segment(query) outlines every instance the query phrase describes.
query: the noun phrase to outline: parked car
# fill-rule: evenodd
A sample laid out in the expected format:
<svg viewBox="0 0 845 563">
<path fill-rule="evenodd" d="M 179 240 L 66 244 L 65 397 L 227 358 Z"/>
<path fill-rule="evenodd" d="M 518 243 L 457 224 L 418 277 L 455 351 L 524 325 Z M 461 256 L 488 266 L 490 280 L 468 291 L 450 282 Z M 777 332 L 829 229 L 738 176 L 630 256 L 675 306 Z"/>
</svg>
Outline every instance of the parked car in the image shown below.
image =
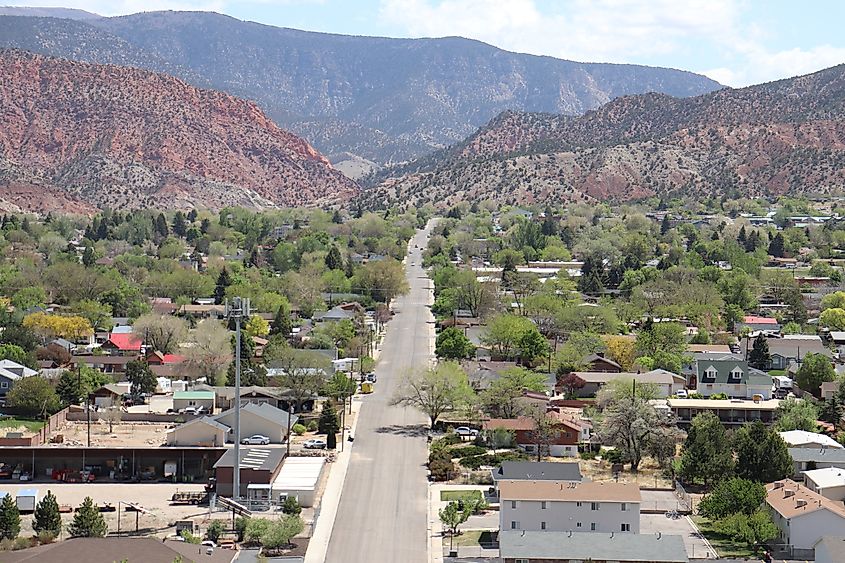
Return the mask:
<svg viewBox="0 0 845 563">
<path fill-rule="evenodd" d="M 199 414 L 198 408 L 194 407 L 186 407 L 180 411 L 180 414 L 191 415 L 195 415 Z"/>
<path fill-rule="evenodd" d="M 250 445 L 266 445 L 270 444 L 270 438 L 266 436 L 262 435 L 254 435 L 249 437 L 241 439 L 241 444 Z"/>
<path fill-rule="evenodd" d="M 375 373 L 367 373 L 365 377 L 366 381 L 374 383 L 378 380 L 377 379 Z"/>
<path fill-rule="evenodd" d="M 683 399 L 688 398 L 688 393 L 686 390 L 682 389 L 678 390 L 675 394 L 677 398 L 679 398 Z"/>
<path fill-rule="evenodd" d="M 462 437 L 474 437 L 478 435 L 478 430 L 470 428 L 465 426 L 461 426 L 454 429 L 454 433 Z"/>
<path fill-rule="evenodd" d="M 303 442 L 303 447 L 307 449 L 324 449 L 328 446 L 324 440 L 316 439 L 310 439 Z"/>
</svg>

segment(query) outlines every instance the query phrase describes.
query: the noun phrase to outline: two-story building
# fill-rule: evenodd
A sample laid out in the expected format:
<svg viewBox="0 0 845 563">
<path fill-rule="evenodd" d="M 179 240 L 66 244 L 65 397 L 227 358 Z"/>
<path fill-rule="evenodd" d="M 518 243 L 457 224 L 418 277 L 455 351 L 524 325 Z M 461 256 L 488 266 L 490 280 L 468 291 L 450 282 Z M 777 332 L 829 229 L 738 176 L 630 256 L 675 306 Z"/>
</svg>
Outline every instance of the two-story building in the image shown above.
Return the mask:
<svg viewBox="0 0 845 563">
<path fill-rule="evenodd" d="M 590 435 L 590 427 L 581 424 L 577 419 L 555 411 L 549 411 L 546 415 L 554 421 L 556 432 L 546 445 L 542 445 L 543 449 L 548 449 L 548 455 L 556 457 L 572 457 L 577 455 L 579 443 L 589 441 Z M 523 416 L 512 419 L 491 419 L 483 422 L 483 430 L 487 431 L 502 429 L 513 431 L 516 443 L 520 448 L 529 453 L 537 453 L 537 440 L 535 436 L 536 424 L 532 418 Z"/>
<path fill-rule="evenodd" d="M 705 397 L 709 397 L 717 394 L 723 394 L 730 398 L 747 399 L 759 398 L 766 401 L 771 398 L 773 390 L 773 380 L 771 376 L 759 370 L 749 367 L 746 361 L 734 359 L 704 359 L 696 361 L 697 393 Z"/>
<path fill-rule="evenodd" d="M 638 534 L 640 529 L 640 511 L 641 497 L 638 485 L 634 483 L 602 482 L 581 482 L 540 480 L 536 481 L 520 480 L 503 480 L 498 482 L 500 505 L 500 531 L 515 530 L 535 531 L 627 533 Z"/>
<path fill-rule="evenodd" d="M 711 412 L 715 414 L 723 425 L 729 428 L 738 426 L 759 420 L 768 425 L 775 421 L 775 414 L 781 402 L 775 399 L 758 401 L 735 399 L 722 400 L 706 399 L 680 399 L 670 398 L 666 402 L 679 426 L 688 428 L 693 418 L 702 412 Z"/>
<path fill-rule="evenodd" d="M 22 378 L 35 376 L 38 372 L 34 370 L 8 359 L 0 360 L 0 403 L 5 404 L 5 400 L 6 396 L 14 386 L 16 382 Z"/>
<path fill-rule="evenodd" d="M 786 370 L 792 365 L 799 365 L 808 354 L 821 354 L 832 359 L 832 352 L 824 344 L 820 337 L 815 335 L 783 335 L 785 336 L 765 337 L 768 345 L 771 362 L 765 369 L 774 370 Z M 741 351 L 746 358 L 754 344 L 755 338 L 742 338 Z"/>
<path fill-rule="evenodd" d="M 814 546 L 823 536 L 845 536 L 845 505 L 841 502 L 835 502 L 794 481 L 788 479 L 767 484 L 766 505 L 779 532 L 779 540 L 786 545 L 792 554 L 791 558 L 812 558 Z"/>
</svg>

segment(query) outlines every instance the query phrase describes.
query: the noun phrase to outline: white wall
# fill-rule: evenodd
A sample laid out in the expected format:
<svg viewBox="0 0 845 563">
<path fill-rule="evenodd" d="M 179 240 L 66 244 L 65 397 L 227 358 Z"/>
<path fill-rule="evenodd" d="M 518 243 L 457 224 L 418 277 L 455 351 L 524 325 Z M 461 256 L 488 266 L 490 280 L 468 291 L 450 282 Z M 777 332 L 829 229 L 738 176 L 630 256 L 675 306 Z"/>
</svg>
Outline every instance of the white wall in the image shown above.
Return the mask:
<svg viewBox="0 0 845 563">
<path fill-rule="evenodd" d="M 776 512 L 772 511 L 775 523 L 781 531 L 781 538 L 795 549 L 813 549 L 815 543 L 824 536 L 845 536 L 845 519 L 827 510 L 816 510 L 803 515 L 797 516 L 787 520 L 782 517 Z"/>
<path fill-rule="evenodd" d="M 219 446 L 225 445 L 226 441 L 226 431 L 222 429 L 202 423 L 195 423 L 187 426 L 178 427 L 167 434 L 167 444 L 173 446 L 195 446 L 201 443 Z"/>
<path fill-rule="evenodd" d="M 514 509 L 510 500 L 500 500 L 500 530 L 512 530 L 512 522 L 518 522 L 518 530 L 542 531 L 541 522 L 546 522 L 546 531 L 613 532 L 622 532 L 621 523 L 630 524 L 630 533 L 639 533 L 640 525 L 640 503 L 599 502 L 597 510 L 592 510 L 592 502 L 582 502 L 580 507 L 573 501 L 546 501 L 546 509 L 542 509 L 542 501 L 517 501 Z M 590 527 L 593 522 L 597 525 L 595 531 Z M 626 510 L 621 510 L 624 503 Z"/>
<path fill-rule="evenodd" d="M 556 457 L 575 457 L 578 453 L 578 449 L 577 445 L 556 445 L 552 444 L 549 448 L 549 452 L 551 456 Z"/>
<path fill-rule="evenodd" d="M 242 410 L 240 414 L 241 436 L 242 439 L 257 434 L 265 435 L 270 438 L 271 443 L 283 443 L 285 439 L 285 428 L 281 426 L 249 412 Z M 226 415 L 217 419 L 224 424 L 234 427 L 234 413 L 231 412 Z"/>
</svg>

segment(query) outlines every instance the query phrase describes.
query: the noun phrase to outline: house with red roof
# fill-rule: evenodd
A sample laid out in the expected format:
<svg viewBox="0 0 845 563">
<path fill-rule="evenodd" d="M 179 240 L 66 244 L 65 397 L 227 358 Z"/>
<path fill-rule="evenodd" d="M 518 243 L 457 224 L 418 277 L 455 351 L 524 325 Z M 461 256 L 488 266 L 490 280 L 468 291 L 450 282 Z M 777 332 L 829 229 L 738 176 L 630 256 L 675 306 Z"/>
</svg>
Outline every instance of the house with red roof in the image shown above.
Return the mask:
<svg viewBox="0 0 845 563">
<path fill-rule="evenodd" d="M 548 444 L 548 455 L 556 457 L 572 457 L 578 455 L 578 446 L 582 436 L 582 428 L 577 420 L 557 411 L 549 411 L 545 415 L 553 420 L 557 431 Z M 483 430 L 488 431 L 499 429 L 511 430 L 514 434 L 516 444 L 525 451 L 531 453 L 536 453 L 537 443 L 534 433 L 537 426 L 531 417 L 522 416 L 512 419 L 491 419 L 483 422 Z"/>
<path fill-rule="evenodd" d="M 187 359 L 186 356 L 178 354 L 164 354 L 158 351 L 153 351 L 147 354 L 146 359 L 147 363 L 152 366 L 155 365 L 176 365 L 184 363 Z"/>
<path fill-rule="evenodd" d="M 740 335 L 746 327 L 752 332 L 763 331 L 779 332 L 781 330 L 781 326 L 775 318 L 751 315 L 748 315 L 744 317 L 742 322 L 735 323 L 735 332 Z"/>
<path fill-rule="evenodd" d="M 131 333 L 111 333 L 107 341 L 101 345 L 101 349 L 105 352 L 111 355 L 139 355 L 141 351 L 143 340 L 138 336 Z"/>
</svg>

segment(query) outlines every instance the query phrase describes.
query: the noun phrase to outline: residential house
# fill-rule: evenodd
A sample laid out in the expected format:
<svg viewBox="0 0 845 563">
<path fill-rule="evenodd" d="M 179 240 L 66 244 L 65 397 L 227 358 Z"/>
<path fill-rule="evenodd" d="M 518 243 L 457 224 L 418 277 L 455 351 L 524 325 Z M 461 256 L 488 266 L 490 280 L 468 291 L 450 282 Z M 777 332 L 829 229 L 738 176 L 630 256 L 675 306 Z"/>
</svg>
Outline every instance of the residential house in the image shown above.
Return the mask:
<svg viewBox="0 0 845 563">
<path fill-rule="evenodd" d="M 682 536 L 663 534 L 631 534 L 575 532 L 518 531 L 504 530 L 498 534 L 500 557 L 502 563 L 581 563 L 587 561 L 623 563 L 688 563 L 689 560 Z"/>
<path fill-rule="evenodd" d="M 29 368 L 18 363 L 8 359 L 0 360 L 0 402 L 5 403 L 6 396 L 14 386 L 16 382 L 23 378 L 37 375 L 37 371 Z"/>
<path fill-rule="evenodd" d="M 619 373 L 623 371 L 621 365 L 609 358 L 605 358 L 603 354 L 591 354 L 584 358 L 583 362 L 587 367 L 584 371 L 594 372 Z"/>
<path fill-rule="evenodd" d="M 742 322 L 735 323 L 735 332 L 738 334 L 742 333 L 746 328 L 753 332 L 760 331 L 769 331 L 774 333 L 781 331 L 781 326 L 775 318 L 750 315 L 744 317 Z"/>
<path fill-rule="evenodd" d="M 705 397 L 717 394 L 725 394 L 728 398 L 751 399 L 758 397 L 767 400 L 772 397 L 773 380 L 771 376 L 759 370 L 752 368 L 743 360 L 708 360 L 696 360 L 696 371 L 697 387 L 696 392 Z"/>
<path fill-rule="evenodd" d="M 578 454 L 578 444 L 582 442 L 585 434 L 588 442 L 589 438 L 589 429 L 583 428 L 576 418 L 551 410 L 546 415 L 554 420 L 557 432 L 548 445 L 548 454 L 555 457 L 572 457 Z M 536 424 L 532 418 L 523 416 L 512 419 L 491 419 L 483 422 L 483 430 L 488 431 L 503 429 L 513 431 L 517 445 L 526 452 L 536 453 L 537 444 L 534 435 Z"/>
<path fill-rule="evenodd" d="M 840 348 L 845 345 L 845 331 L 829 331 L 829 337 L 832 343 L 838 348 Z"/>
<path fill-rule="evenodd" d="M 474 390 L 479 391 L 486 389 L 495 381 L 497 381 L 508 370 L 518 367 L 516 362 L 506 361 L 485 361 L 467 360 L 460 363 L 467 374 L 470 385 Z"/>
<path fill-rule="evenodd" d="M 601 482 L 563 482 L 544 480 L 533 481 L 523 480 L 503 480 L 498 483 L 500 503 L 500 531 L 521 530 L 527 531 L 625 533 L 638 534 L 640 529 L 640 510 L 641 496 L 637 483 Z"/>
<path fill-rule="evenodd" d="M 687 352 L 693 354 L 698 353 L 721 354 L 730 354 L 731 352 L 730 346 L 726 344 L 723 345 L 719 344 L 697 344 L 689 343 L 687 346 Z"/>
<path fill-rule="evenodd" d="M 363 307 L 359 303 L 353 302 L 338 305 L 322 313 L 314 313 L 315 320 L 322 322 L 336 322 L 344 320 L 353 321 L 359 314 L 363 315 L 364 311 Z"/>
<path fill-rule="evenodd" d="M 225 315 L 225 305 L 207 304 L 201 304 L 195 303 L 193 304 L 184 304 L 179 308 L 178 313 L 180 316 L 191 317 L 198 320 L 203 319 L 222 319 Z"/>
<path fill-rule="evenodd" d="M 207 416 L 196 418 L 167 431 L 166 443 L 170 446 L 224 446 L 230 439 L 231 427 L 219 422 L 213 417 Z"/>
<path fill-rule="evenodd" d="M 823 536 L 845 536 L 845 505 L 831 500 L 790 479 L 786 479 L 766 485 L 766 505 L 779 532 L 779 540 L 793 553 L 789 559 L 811 557 L 813 548 Z"/>
<path fill-rule="evenodd" d="M 173 409 L 179 412 L 186 408 L 203 408 L 205 412 L 213 412 L 215 405 L 215 393 L 211 391 L 193 390 L 188 391 L 178 391 L 173 394 Z"/>
<path fill-rule="evenodd" d="M 819 469 L 809 470 L 804 472 L 804 485 L 812 491 L 824 497 L 833 501 L 841 501 L 845 500 L 845 470 L 839 468 L 829 467 Z"/>
<path fill-rule="evenodd" d="M 261 404 L 247 403 L 240 408 L 241 439 L 256 434 L 264 435 L 270 438 L 271 443 L 285 443 L 292 427 L 297 423 L 299 417 L 286 411 L 267 404 Z M 234 409 L 230 409 L 216 416 L 215 420 L 234 429 Z"/>
<path fill-rule="evenodd" d="M 794 468 L 794 476 L 801 477 L 804 471 L 823 468 L 830 468 L 845 469 L 845 449 L 839 448 L 801 448 L 789 447 L 789 453 L 793 460 Z"/>
<path fill-rule="evenodd" d="M 824 344 L 820 337 L 815 335 L 786 335 L 784 336 L 766 338 L 771 359 L 770 364 L 764 369 L 785 370 L 794 364 L 799 365 L 808 354 L 822 354 L 832 359 L 832 353 Z M 741 345 L 741 352 L 743 356 L 747 357 L 753 347 L 755 339 L 751 338 L 743 338 Z"/>
<path fill-rule="evenodd" d="M 142 349 L 143 339 L 139 336 L 132 333 L 118 333 L 112 332 L 107 341 L 102 344 L 100 349 L 104 352 L 111 355 L 130 356 L 136 356 L 140 354 Z"/>
<path fill-rule="evenodd" d="M 163 562 L 180 561 L 184 563 L 232 563 L 240 552 L 227 549 L 208 549 L 189 543 L 169 540 L 165 541 L 150 536 L 144 537 L 118 537 L 110 536 L 101 538 L 72 538 L 57 542 L 44 544 L 26 549 L 4 553 L 3 561 L 9 563 L 65 563 L 70 561 L 85 562 L 102 562 L 121 561 L 144 562 Z"/>
<path fill-rule="evenodd" d="M 673 395 L 686 387 L 686 380 L 683 376 L 660 369 L 656 369 L 644 373 L 622 372 L 617 373 L 611 372 L 571 372 L 586 384 L 575 392 L 577 397 L 593 397 L 600 389 L 611 381 L 617 379 L 630 380 L 638 384 L 643 383 L 654 385 L 660 397 L 667 397 Z M 560 394 L 565 391 L 562 386 L 558 385 L 555 390 Z"/>
<path fill-rule="evenodd" d="M 738 426 L 751 422 L 759 420 L 768 425 L 772 424 L 775 420 L 775 413 L 781 401 L 771 399 L 759 401 L 734 399 L 723 400 L 705 399 L 684 399 L 670 398 L 666 402 L 679 426 L 688 427 L 694 417 L 703 412 L 712 412 L 719 418 L 721 423 L 729 428 Z"/>
<path fill-rule="evenodd" d="M 822 434 L 799 430 L 792 430 L 778 433 L 790 448 L 809 448 L 813 449 L 828 448 L 843 449 L 843 445 L 838 442 L 829 436 Z"/>
<path fill-rule="evenodd" d="M 815 563 L 845 563 L 845 537 L 824 536 L 814 546 Z"/>
<path fill-rule="evenodd" d="M 120 376 L 126 372 L 126 364 L 139 358 L 137 356 L 125 355 L 110 356 L 104 355 L 81 355 L 79 356 L 73 356 L 72 363 L 74 370 L 80 366 L 84 366 L 110 374 Z"/>
<path fill-rule="evenodd" d="M 123 395 L 130 392 L 131 386 L 127 384 L 107 384 L 93 391 L 90 396 L 94 403 L 98 408 L 109 408 L 114 406 L 118 406 L 122 404 L 121 400 Z"/>
<path fill-rule="evenodd" d="M 837 392 L 841 381 L 837 381 L 823 382 L 821 385 L 820 391 L 821 399 L 825 401 L 828 401 L 833 399 Z"/>
</svg>

